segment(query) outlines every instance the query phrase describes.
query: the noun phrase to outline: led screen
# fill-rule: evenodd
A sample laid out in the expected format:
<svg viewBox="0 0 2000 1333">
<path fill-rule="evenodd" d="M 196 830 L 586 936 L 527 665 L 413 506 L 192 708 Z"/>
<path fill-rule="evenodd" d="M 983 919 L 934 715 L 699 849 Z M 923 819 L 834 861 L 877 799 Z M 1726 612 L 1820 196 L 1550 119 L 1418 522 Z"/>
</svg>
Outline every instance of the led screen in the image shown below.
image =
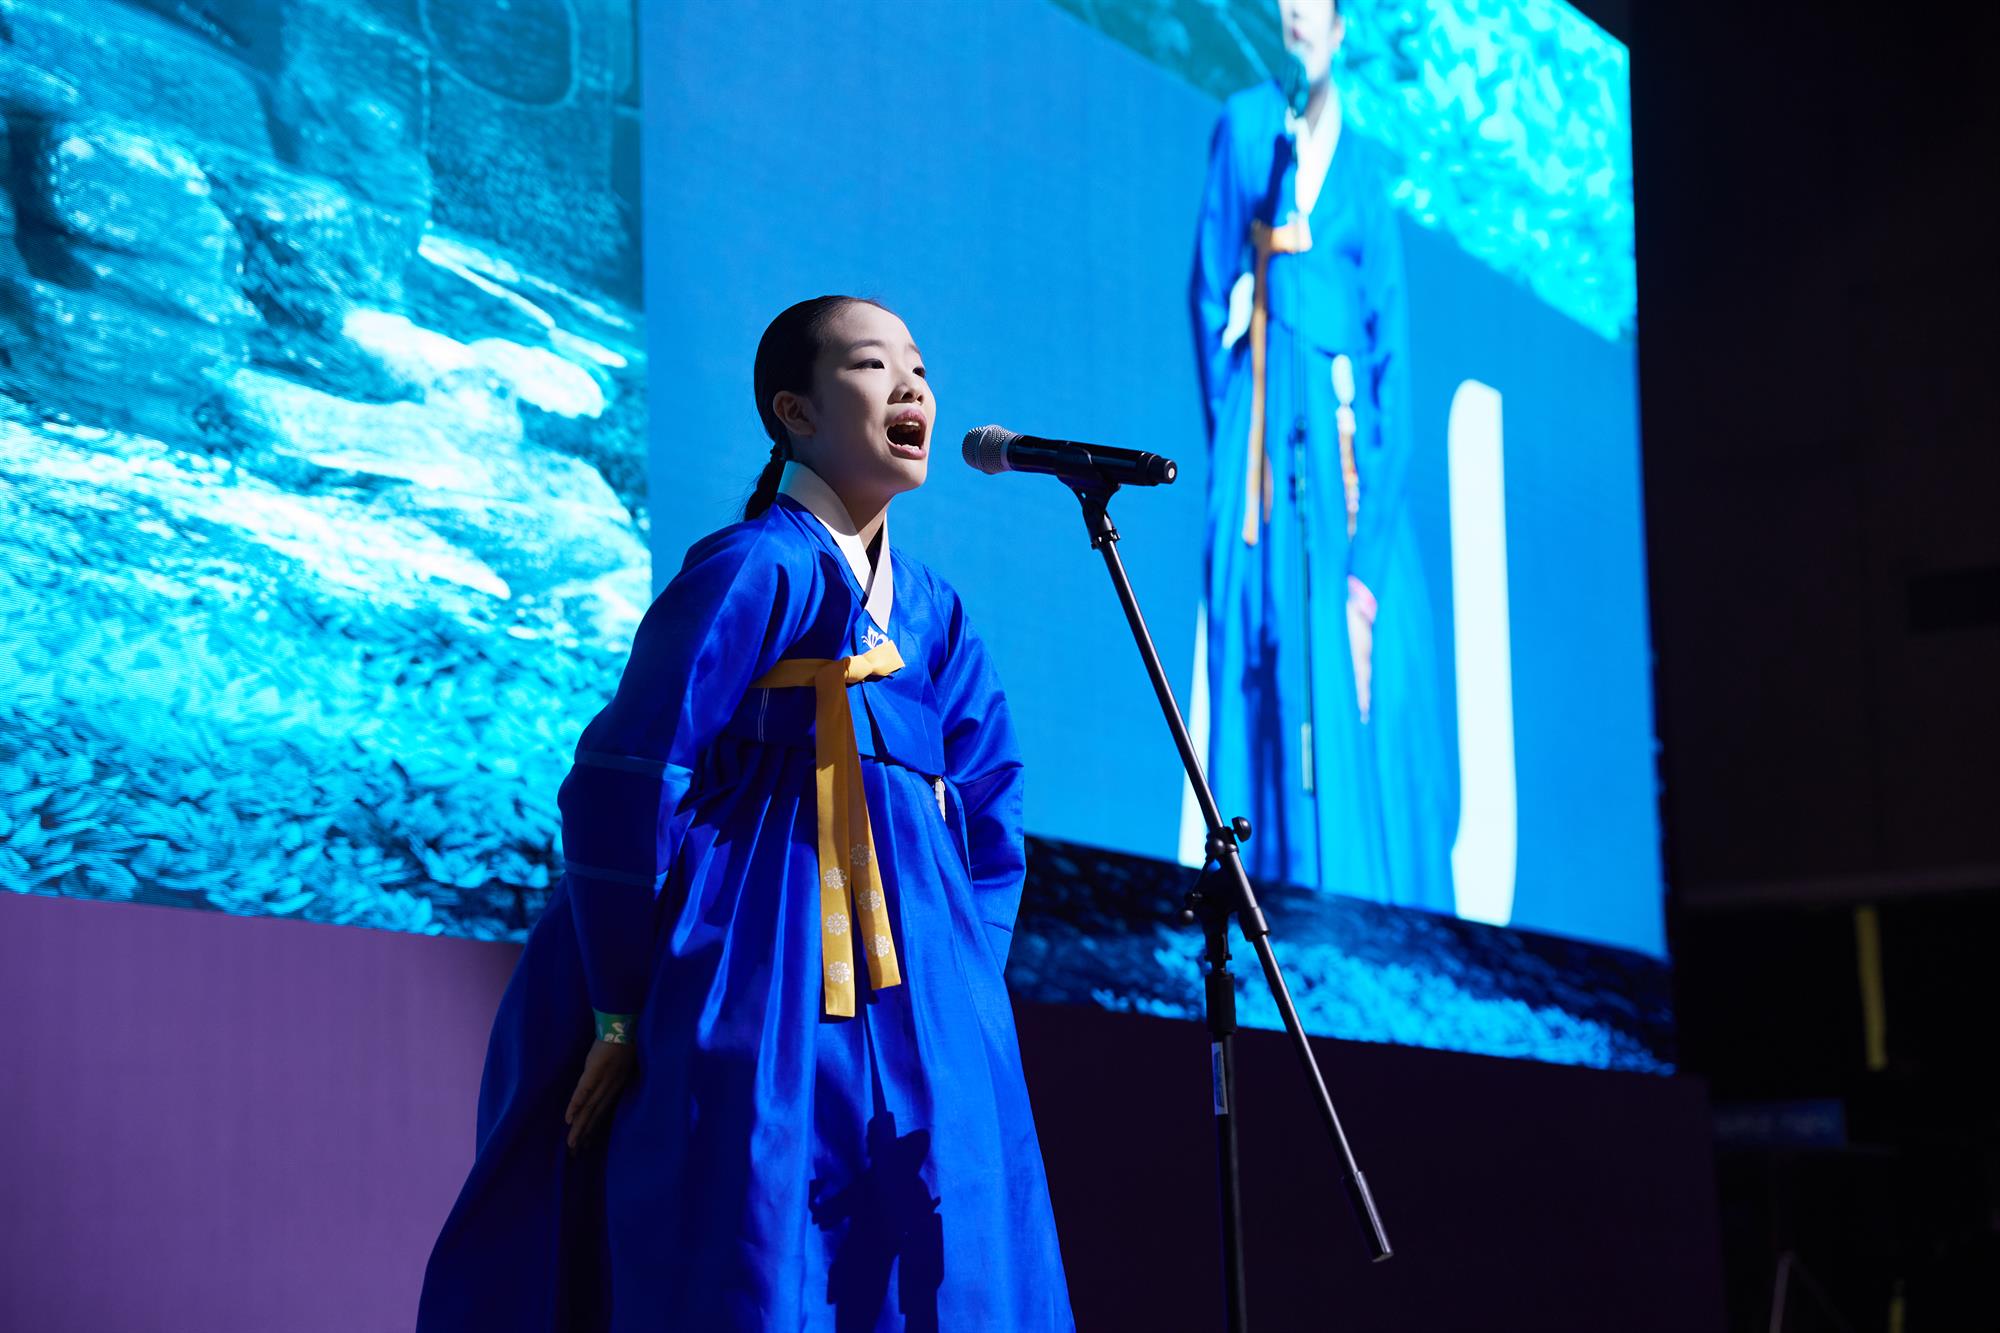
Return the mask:
<svg viewBox="0 0 2000 1333">
<path fill-rule="evenodd" d="M 801 296 L 846 290 L 890 304 L 919 337 L 942 410 L 931 481 L 895 506 L 894 538 L 956 584 L 996 656 L 1027 749 L 1031 879 L 1008 978 L 1021 997 L 1184 1017 L 1199 1013 L 1198 940 L 1174 916 L 1202 842 L 1185 782 L 1073 498 L 1052 478 L 979 475 L 953 461 L 957 436 L 982 423 L 1169 454 L 1179 482 L 1113 500 L 1125 558 L 1226 813 L 1252 817 L 1249 852 L 1307 1023 L 1315 1032 L 1627 1068 L 1670 1069 L 1639 479 L 1627 51 L 1555 0 L 1339 8 L 1252 0 L 1074 0 L 853 6 L 441 0 L 20 0 L 0 44 L 0 870 L 9 889 L 487 938 L 520 938 L 562 870 L 555 795 L 581 728 L 611 694 L 639 617 L 693 540 L 734 518 L 766 453 L 750 399 L 750 357 L 765 321 Z M 1305 57 L 1305 112 L 1288 117 L 1288 52 Z M 1245 980 L 1249 1019 L 1276 1022 L 1255 978 Z"/>
</svg>

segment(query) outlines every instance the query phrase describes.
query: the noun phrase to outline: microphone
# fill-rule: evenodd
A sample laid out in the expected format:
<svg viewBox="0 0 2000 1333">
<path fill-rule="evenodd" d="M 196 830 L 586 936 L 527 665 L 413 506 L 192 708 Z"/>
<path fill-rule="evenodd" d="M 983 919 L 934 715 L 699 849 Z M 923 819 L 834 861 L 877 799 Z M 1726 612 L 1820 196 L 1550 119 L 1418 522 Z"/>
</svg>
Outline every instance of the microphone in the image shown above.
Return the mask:
<svg viewBox="0 0 2000 1333">
<path fill-rule="evenodd" d="M 1303 117 L 1309 104 L 1311 88 L 1307 69 L 1301 57 L 1288 49 L 1278 81 L 1292 117 Z"/>
<path fill-rule="evenodd" d="M 1154 486 L 1174 482 L 1178 466 L 1170 459 L 1152 453 L 1022 435 L 992 424 L 967 432 L 963 448 L 966 463 L 992 476 L 1009 470 L 1053 475 L 1073 484 Z"/>
</svg>

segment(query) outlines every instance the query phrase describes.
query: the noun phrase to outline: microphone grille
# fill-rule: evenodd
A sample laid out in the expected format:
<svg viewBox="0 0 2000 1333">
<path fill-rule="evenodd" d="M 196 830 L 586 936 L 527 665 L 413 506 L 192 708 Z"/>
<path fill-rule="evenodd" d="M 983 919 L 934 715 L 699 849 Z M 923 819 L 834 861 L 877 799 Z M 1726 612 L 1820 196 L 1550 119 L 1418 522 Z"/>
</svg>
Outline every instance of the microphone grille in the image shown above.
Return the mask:
<svg viewBox="0 0 2000 1333">
<path fill-rule="evenodd" d="M 1351 406 L 1354 401 L 1356 391 L 1353 365 L 1351 359 L 1344 353 L 1335 356 L 1331 366 L 1331 378 L 1337 401 L 1343 406 Z"/>
<path fill-rule="evenodd" d="M 1007 455 L 1008 448 L 1021 436 L 997 425 L 987 425 L 969 431 L 964 438 L 963 451 L 965 461 L 977 470 L 990 475 L 1010 470 Z"/>
</svg>

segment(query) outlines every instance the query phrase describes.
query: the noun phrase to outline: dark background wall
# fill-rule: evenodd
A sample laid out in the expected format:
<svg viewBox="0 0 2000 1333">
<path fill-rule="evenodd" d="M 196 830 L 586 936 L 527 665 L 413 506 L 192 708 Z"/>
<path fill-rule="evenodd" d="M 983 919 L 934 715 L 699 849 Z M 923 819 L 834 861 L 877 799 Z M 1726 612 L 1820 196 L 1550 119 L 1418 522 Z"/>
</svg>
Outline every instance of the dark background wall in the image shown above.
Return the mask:
<svg viewBox="0 0 2000 1333">
<path fill-rule="evenodd" d="M 1633 55 L 1643 404 L 1664 806 L 1684 1065 L 1709 1079 L 1718 1105 L 1718 1165 L 1733 1328 L 1766 1328 L 1780 1299 L 1786 1329 L 2000 1327 L 1990 1277 L 2000 1270 L 2000 1110 L 1980 1070 L 1999 1011 L 1987 961 L 2000 925 L 1996 752 L 2000 752 L 2000 459 L 1990 400 L 1997 279 L 1989 201 L 1997 124 L 1988 71 L 1997 28 L 1988 7 L 1952 11 L 1796 3 L 1713 8 L 1639 4 L 1601 21 L 1629 24 Z M 1865 1034 L 1871 1012 L 1881 1033 L 1872 1055 Z"/>
<path fill-rule="evenodd" d="M 1641 6 L 1634 69 L 1644 404 L 1661 711 L 1676 887 L 1691 904 L 1745 895 L 1769 898 L 1994 883 L 2000 866 L 2000 820 L 1992 818 L 2000 672 L 2000 465 L 1988 396 L 1996 275 L 1988 204 L 1997 117 L 1986 72 L 1996 24 L 1983 6 L 1969 23 L 1857 5 L 1791 3 L 1706 11 Z"/>
</svg>

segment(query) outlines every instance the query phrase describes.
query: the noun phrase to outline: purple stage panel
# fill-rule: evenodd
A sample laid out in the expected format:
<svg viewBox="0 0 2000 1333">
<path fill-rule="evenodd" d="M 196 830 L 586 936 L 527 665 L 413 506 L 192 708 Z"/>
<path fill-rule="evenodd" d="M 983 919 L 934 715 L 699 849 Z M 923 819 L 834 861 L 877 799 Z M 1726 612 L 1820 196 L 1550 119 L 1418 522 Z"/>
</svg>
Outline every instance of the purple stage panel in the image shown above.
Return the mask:
<svg viewBox="0 0 2000 1333">
<path fill-rule="evenodd" d="M 429 1248 L 471 1161 L 478 1076 L 490 1022 L 518 949 L 514 946 L 163 908 L 0 894 L 0 1330 L 45 1333 L 367 1333 L 409 1329 Z M 1387 1266 L 1369 1266 L 1284 1036 L 1246 1031 L 1239 1051 L 1252 1309 L 1259 1330 L 1720 1330 L 1722 1301 L 1705 1091 L 1698 1081 L 1350 1042 L 1314 1042 L 1399 1252 Z M 1019 1005 L 1017 1018 L 1079 1325 L 1087 1331 L 1169 1333 L 1221 1326 L 1206 1033 L 1196 1024 L 1077 1007 Z"/>
<path fill-rule="evenodd" d="M 0 1328 L 48 1333 L 352 1333 L 409 1329 L 429 1248 L 472 1159 L 477 1085 L 488 1029 L 518 947 L 186 910 L 0 894 Z"/>
</svg>

